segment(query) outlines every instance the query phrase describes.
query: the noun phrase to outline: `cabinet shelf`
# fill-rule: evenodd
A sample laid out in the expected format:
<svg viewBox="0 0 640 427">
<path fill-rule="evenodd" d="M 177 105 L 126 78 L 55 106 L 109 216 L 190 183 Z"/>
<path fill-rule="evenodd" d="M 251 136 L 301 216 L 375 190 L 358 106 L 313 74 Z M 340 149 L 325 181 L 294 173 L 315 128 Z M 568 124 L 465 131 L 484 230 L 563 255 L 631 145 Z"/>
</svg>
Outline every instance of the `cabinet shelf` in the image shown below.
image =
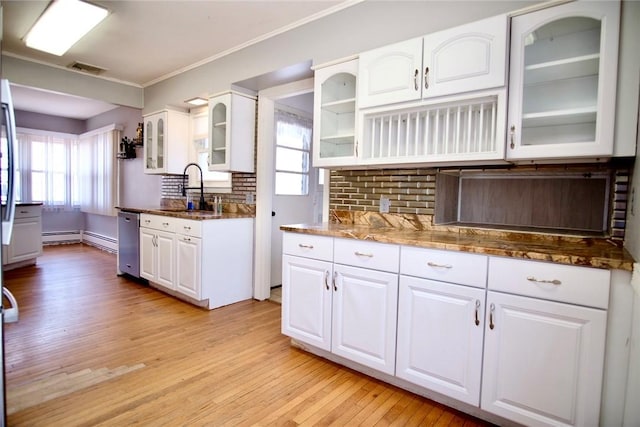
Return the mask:
<svg viewBox="0 0 640 427">
<path fill-rule="evenodd" d="M 538 127 L 587 123 L 596 122 L 597 109 L 596 105 L 591 107 L 567 109 L 541 112 L 524 114 L 522 117 L 523 121 L 523 127 Z"/>
<path fill-rule="evenodd" d="M 228 122 L 225 121 L 221 122 L 213 123 L 213 127 L 225 127 L 227 123 Z"/>
<path fill-rule="evenodd" d="M 212 151 L 218 152 L 222 152 L 226 150 L 226 147 L 214 147 L 213 146 Z"/>
<path fill-rule="evenodd" d="M 600 56 L 599 52 L 594 54 L 584 55 L 540 63 L 532 64 L 525 67 L 524 84 L 529 85 L 563 79 L 574 78 L 594 75 L 598 74 Z"/>
<path fill-rule="evenodd" d="M 320 138 L 320 141 L 323 142 L 335 144 L 351 144 L 351 146 L 354 142 L 355 135 L 353 134 L 341 134 L 343 135 L 339 135 L 325 136 Z"/>
<path fill-rule="evenodd" d="M 338 114 L 351 113 L 355 111 L 355 98 L 347 98 L 349 99 L 340 100 L 329 102 L 323 103 L 321 107 L 323 110 Z"/>
</svg>

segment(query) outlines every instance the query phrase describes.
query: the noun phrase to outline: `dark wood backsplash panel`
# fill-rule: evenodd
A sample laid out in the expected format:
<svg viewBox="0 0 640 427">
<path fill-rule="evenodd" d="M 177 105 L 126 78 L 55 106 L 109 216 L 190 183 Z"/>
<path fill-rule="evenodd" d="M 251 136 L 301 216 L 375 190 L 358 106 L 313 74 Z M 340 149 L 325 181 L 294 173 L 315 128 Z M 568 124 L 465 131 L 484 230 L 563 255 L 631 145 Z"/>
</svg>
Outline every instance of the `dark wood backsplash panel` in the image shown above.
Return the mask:
<svg viewBox="0 0 640 427">
<path fill-rule="evenodd" d="M 607 231 L 607 197 L 608 179 L 604 177 L 583 179 L 558 177 L 540 178 L 511 177 L 497 178 L 465 178 L 460 180 L 460 211 L 459 222 L 491 225 L 547 228 L 592 231 Z"/>
</svg>

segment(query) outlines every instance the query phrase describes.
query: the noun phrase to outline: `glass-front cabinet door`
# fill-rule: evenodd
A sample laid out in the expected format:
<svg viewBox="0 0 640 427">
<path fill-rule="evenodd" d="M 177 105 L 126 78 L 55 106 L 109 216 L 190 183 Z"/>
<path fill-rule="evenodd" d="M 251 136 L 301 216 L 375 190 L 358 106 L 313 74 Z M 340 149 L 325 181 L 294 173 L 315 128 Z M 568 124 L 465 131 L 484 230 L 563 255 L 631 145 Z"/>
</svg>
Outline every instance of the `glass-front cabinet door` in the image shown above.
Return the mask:
<svg viewBox="0 0 640 427">
<path fill-rule="evenodd" d="M 313 154 L 314 158 L 313 163 L 314 167 L 323 167 L 352 165 L 356 163 L 357 153 L 356 98 L 358 59 L 348 61 L 315 70 L 314 123 L 313 137 L 314 141 Z"/>
<path fill-rule="evenodd" d="M 157 127 L 156 150 L 156 160 L 157 158 L 156 167 L 158 169 L 164 169 L 164 163 L 165 141 L 165 123 L 162 114 L 157 120 L 156 129 Z"/>
<path fill-rule="evenodd" d="M 153 150 L 154 146 L 153 141 L 153 134 L 154 126 L 152 120 L 146 120 L 145 127 L 145 139 L 144 143 L 145 161 L 145 170 L 151 169 L 155 169 L 154 160 L 154 155 Z"/>
<path fill-rule="evenodd" d="M 511 45 L 507 158 L 512 160 L 609 157 L 613 152 L 613 133 L 615 106 L 620 6 L 618 2 L 596 2 L 580 1 L 553 7 L 513 18 L 511 29 Z"/>
<path fill-rule="evenodd" d="M 226 157 L 227 151 L 227 104 L 229 101 L 228 97 L 222 96 L 211 108 L 211 127 L 210 131 L 211 136 L 210 153 L 209 157 L 210 161 L 210 167 L 220 166 L 225 165 L 227 161 Z"/>
</svg>

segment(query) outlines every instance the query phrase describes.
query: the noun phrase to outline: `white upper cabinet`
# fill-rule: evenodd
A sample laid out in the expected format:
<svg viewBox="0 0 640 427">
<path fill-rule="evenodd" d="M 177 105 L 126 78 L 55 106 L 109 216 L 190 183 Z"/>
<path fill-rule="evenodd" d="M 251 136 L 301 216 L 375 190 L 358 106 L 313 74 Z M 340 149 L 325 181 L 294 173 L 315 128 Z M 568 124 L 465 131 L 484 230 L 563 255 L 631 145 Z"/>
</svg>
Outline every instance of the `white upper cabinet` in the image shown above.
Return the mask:
<svg viewBox="0 0 640 427">
<path fill-rule="evenodd" d="M 363 108 L 416 100 L 504 86 L 506 71 L 507 21 L 506 14 L 493 17 L 395 44 L 366 52 L 360 55 L 359 79 L 359 107 Z"/>
<path fill-rule="evenodd" d="M 359 79 L 358 100 L 360 108 L 421 99 L 421 92 L 422 48 L 422 38 L 420 37 L 362 53 L 359 57 L 359 70 L 358 75 Z"/>
<path fill-rule="evenodd" d="M 255 133 L 256 103 L 255 98 L 235 92 L 230 92 L 209 98 L 209 170 L 216 171 L 254 172 Z"/>
<path fill-rule="evenodd" d="M 189 116 L 181 112 L 169 110 L 165 110 L 144 116 L 144 172 L 151 174 L 182 174 L 184 168 L 188 162 L 187 142 L 189 138 Z"/>
<path fill-rule="evenodd" d="M 358 63 L 358 59 L 352 59 L 315 70 L 314 91 L 315 91 L 314 102 L 313 163 L 314 167 L 327 167 L 354 164 L 357 153 L 356 118 L 356 98 Z"/>
<path fill-rule="evenodd" d="M 423 70 L 422 97 L 427 98 L 504 86 L 506 73 L 507 35 L 507 18 L 504 14 L 435 33 L 424 37 L 423 48 Z"/>
<path fill-rule="evenodd" d="M 509 140 L 506 159 L 511 160 L 608 157 L 612 155 L 614 130 L 620 8 L 619 1 L 601 2 L 577 1 L 512 18 L 508 124 Z"/>
</svg>

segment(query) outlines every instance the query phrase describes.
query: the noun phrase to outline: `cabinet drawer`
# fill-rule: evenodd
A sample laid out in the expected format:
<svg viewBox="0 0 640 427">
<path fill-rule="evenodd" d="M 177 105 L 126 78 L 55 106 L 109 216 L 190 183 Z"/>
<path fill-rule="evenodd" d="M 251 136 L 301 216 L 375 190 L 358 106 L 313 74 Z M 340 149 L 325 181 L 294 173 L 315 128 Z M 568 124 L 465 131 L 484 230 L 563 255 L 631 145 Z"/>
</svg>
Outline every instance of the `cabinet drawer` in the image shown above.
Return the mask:
<svg viewBox="0 0 640 427">
<path fill-rule="evenodd" d="M 202 237 L 202 221 L 195 220 L 179 219 L 179 218 L 175 220 L 175 232 L 177 233 L 195 237 Z"/>
<path fill-rule="evenodd" d="M 492 290 L 544 299 L 606 309 L 608 305 L 610 280 L 610 271 L 606 270 L 534 261 L 528 261 L 506 258 L 490 257 L 489 262 L 488 288 Z"/>
<path fill-rule="evenodd" d="M 333 238 L 299 233 L 283 233 L 283 253 L 298 256 L 328 261 L 333 261 Z"/>
<path fill-rule="evenodd" d="M 362 267 L 370 269 L 392 272 L 398 273 L 399 268 L 400 249 L 398 245 L 368 242 L 351 239 L 335 239 L 334 250 L 334 262 L 342 264 Z"/>
<path fill-rule="evenodd" d="M 143 227 L 170 232 L 175 232 L 177 218 L 174 218 L 166 216 L 157 215 L 141 214 L 140 221 L 140 226 Z"/>
<path fill-rule="evenodd" d="M 42 206 L 38 205 L 23 206 L 17 205 L 15 208 L 14 219 L 24 218 L 37 217 L 41 216 Z"/>
<path fill-rule="evenodd" d="M 400 273 L 406 275 L 482 288 L 486 288 L 487 272 L 487 256 L 457 252 L 410 247 L 402 247 L 401 252 Z"/>
</svg>

